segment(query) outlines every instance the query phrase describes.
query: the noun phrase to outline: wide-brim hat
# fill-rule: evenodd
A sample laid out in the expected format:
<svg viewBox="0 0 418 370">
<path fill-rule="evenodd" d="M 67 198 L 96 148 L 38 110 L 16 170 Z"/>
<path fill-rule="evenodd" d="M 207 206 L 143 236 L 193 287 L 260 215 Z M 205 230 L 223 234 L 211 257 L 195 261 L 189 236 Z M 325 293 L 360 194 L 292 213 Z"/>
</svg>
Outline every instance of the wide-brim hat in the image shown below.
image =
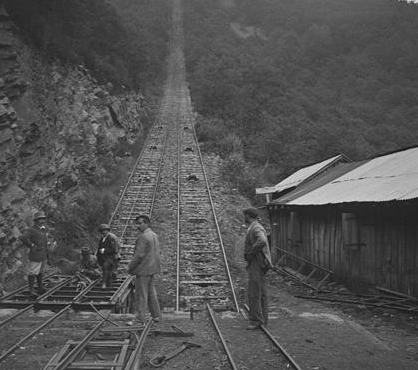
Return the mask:
<svg viewBox="0 0 418 370">
<path fill-rule="evenodd" d="M 44 212 L 39 212 L 35 213 L 33 220 L 34 218 L 34 221 L 41 219 L 46 219 L 46 216 Z"/>
<path fill-rule="evenodd" d="M 109 230 L 110 232 L 110 226 L 107 224 L 101 224 L 98 229 L 100 231 L 105 230 Z"/>
<path fill-rule="evenodd" d="M 81 249 L 81 253 L 84 254 L 90 254 L 90 248 L 88 247 L 82 247 Z"/>
</svg>

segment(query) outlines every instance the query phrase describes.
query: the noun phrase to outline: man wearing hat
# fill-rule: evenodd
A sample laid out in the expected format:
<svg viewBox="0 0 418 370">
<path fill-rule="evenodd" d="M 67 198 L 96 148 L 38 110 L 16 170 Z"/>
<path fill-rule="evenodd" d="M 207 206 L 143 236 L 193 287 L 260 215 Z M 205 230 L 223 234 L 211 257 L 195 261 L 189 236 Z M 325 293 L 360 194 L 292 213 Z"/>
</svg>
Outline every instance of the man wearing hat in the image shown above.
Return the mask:
<svg viewBox="0 0 418 370">
<path fill-rule="evenodd" d="M 37 282 L 37 293 L 42 294 L 46 292 L 42 282 L 42 274 L 48 259 L 48 240 L 46 226 L 46 215 L 42 212 L 37 212 L 34 216 L 34 225 L 25 231 L 21 238 L 23 244 L 29 248 L 29 252 L 28 256 L 29 260 L 28 276 L 29 292 L 30 296 L 36 296 L 34 289 L 35 279 Z"/>
<path fill-rule="evenodd" d="M 94 280 L 98 279 L 101 275 L 99 266 L 97 260 L 96 256 L 92 255 L 90 252 L 90 248 L 88 247 L 82 247 L 81 250 L 81 256 L 79 265 L 80 267 L 79 272 L 84 275 L 90 279 Z"/>
<path fill-rule="evenodd" d="M 258 328 L 262 325 L 267 325 L 268 319 L 268 309 L 267 292 L 265 282 L 265 274 L 271 267 L 271 258 L 267 235 L 265 229 L 258 221 L 258 209 L 250 208 L 243 211 L 246 224 L 249 225 L 245 239 L 244 252 L 244 257 L 247 262 L 248 280 L 248 291 L 247 291 L 249 306 L 249 323 L 247 327 L 248 330 L 253 330 Z"/>
<path fill-rule="evenodd" d="M 103 273 L 102 282 L 102 288 L 110 287 L 112 278 L 112 271 L 117 261 L 119 249 L 119 245 L 118 238 L 112 233 L 110 233 L 110 226 L 107 224 L 101 224 L 98 229 L 101 236 L 99 243 L 98 249 L 96 254 L 98 262 L 102 268 Z"/>
<path fill-rule="evenodd" d="M 136 276 L 135 283 L 136 319 L 138 321 L 144 323 L 147 309 L 150 311 L 151 315 L 155 322 L 159 322 L 161 314 L 159 303 L 154 283 L 156 275 L 160 273 L 161 269 L 160 252 L 159 240 L 157 235 L 150 227 L 150 218 L 146 215 L 140 215 L 136 217 L 136 221 L 139 232 L 138 238 L 135 243 L 135 248 L 132 260 L 128 266 L 128 273 Z"/>
</svg>

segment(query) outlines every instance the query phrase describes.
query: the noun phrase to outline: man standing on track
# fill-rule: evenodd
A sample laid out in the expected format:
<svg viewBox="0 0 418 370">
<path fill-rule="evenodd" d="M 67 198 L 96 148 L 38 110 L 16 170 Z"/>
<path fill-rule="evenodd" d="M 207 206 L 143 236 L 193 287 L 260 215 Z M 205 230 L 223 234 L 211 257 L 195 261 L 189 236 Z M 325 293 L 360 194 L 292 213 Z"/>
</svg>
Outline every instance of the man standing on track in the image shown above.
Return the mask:
<svg viewBox="0 0 418 370">
<path fill-rule="evenodd" d="M 139 215 L 136 220 L 140 233 L 135 244 L 135 249 L 132 261 L 128 264 L 128 273 L 136 276 L 135 287 L 136 313 L 136 318 L 139 322 L 144 323 L 147 308 L 149 308 L 151 315 L 157 323 L 160 318 L 160 308 L 156 290 L 154 284 L 154 275 L 160 273 L 160 249 L 157 235 L 151 230 L 149 217 L 145 215 Z"/>
<path fill-rule="evenodd" d="M 41 295 L 46 292 L 42 282 L 42 275 L 47 263 L 48 257 L 48 240 L 46 226 L 46 215 L 42 212 L 37 212 L 34 217 L 34 226 L 33 226 L 25 231 L 21 238 L 23 244 L 29 248 L 29 256 L 28 254 L 29 261 L 28 276 L 29 292 L 30 296 L 34 297 L 38 296 L 34 290 L 35 278 L 37 282 L 37 293 Z"/>
<path fill-rule="evenodd" d="M 117 262 L 118 255 L 119 249 L 119 245 L 117 237 L 112 233 L 110 233 L 110 226 L 107 224 L 101 224 L 98 229 L 101 236 L 99 243 L 98 249 L 96 254 L 98 263 L 102 268 L 103 272 L 102 281 L 102 289 L 104 289 L 111 286 L 112 276 L 112 272 Z"/>
<path fill-rule="evenodd" d="M 248 330 L 253 330 L 258 328 L 262 325 L 267 325 L 268 319 L 268 304 L 267 291 L 265 283 L 265 274 L 271 267 L 271 259 L 269 246 L 266 232 L 264 228 L 258 221 L 258 211 L 252 207 L 243 211 L 246 224 L 249 225 L 245 239 L 244 252 L 244 257 L 247 262 L 248 280 L 248 292 L 247 290 L 249 305 L 249 323 L 247 327 Z"/>
</svg>

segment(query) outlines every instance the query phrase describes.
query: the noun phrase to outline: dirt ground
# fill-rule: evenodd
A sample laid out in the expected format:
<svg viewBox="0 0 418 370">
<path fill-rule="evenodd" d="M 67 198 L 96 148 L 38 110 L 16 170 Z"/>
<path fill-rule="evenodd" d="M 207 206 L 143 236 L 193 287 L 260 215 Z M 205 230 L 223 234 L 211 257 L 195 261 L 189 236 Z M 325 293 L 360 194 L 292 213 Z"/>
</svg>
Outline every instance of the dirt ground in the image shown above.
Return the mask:
<svg viewBox="0 0 418 370">
<path fill-rule="evenodd" d="M 302 369 L 325 370 L 329 369 L 352 370 L 409 370 L 418 369 L 418 318 L 394 311 L 372 310 L 363 307 L 318 302 L 295 298 L 293 293 L 300 292 L 300 285 L 271 272 L 269 276 L 270 317 L 268 329 Z M 201 346 L 200 348 L 189 348 L 165 364 L 160 368 L 171 369 L 222 370 L 231 368 L 212 324 L 209 320 L 207 311 L 196 312 L 192 321 L 189 313 L 176 313 L 166 308 L 161 322 L 155 325 L 154 329 L 170 331 L 173 325 L 187 332 L 193 332 L 193 337 L 176 337 L 150 336 L 145 345 L 141 369 L 152 369 L 149 360 L 157 355 L 166 354 L 181 345 L 182 341 L 190 341 Z M 92 313 L 78 313 L 72 312 L 45 329 L 34 338 L 19 348 L 0 365 L 1 369 L 13 370 L 32 369 L 42 369 L 48 361 L 64 344 L 69 339 L 80 339 L 94 326 L 99 317 Z M 267 369 L 289 369 L 288 364 L 261 331 L 249 331 L 245 329 L 246 321 L 241 314 L 230 312 L 216 312 L 216 318 L 225 337 L 238 369 Z M 0 347 L 2 351 L 27 333 L 27 326 L 33 327 L 52 312 L 42 311 L 25 316 L 12 324 L 0 328 L 2 339 Z M 112 319 L 124 326 L 132 315 L 117 316 L 112 314 Z M 13 310 L 0 310 L 1 319 L 10 314 Z M 242 283 L 245 283 L 245 272 L 242 272 Z"/>
<path fill-rule="evenodd" d="M 303 370 L 418 370 L 418 317 L 392 310 L 372 309 L 361 306 L 314 301 L 296 298 L 296 294 L 307 293 L 303 286 L 272 271 L 268 275 L 268 282 L 270 302 L 270 319 L 268 328 L 283 347 Z M 188 349 L 167 362 L 161 369 L 226 370 L 231 368 L 213 325 L 209 320 L 207 311 L 197 312 L 191 321 L 189 313 L 173 313 L 173 294 L 169 280 L 170 274 L 162 274 L 157 283 L 161 305 L 167 306 L 163 313 L 163 319 L 155 328 L 163 330 L 173 330 L 172 325 L 193 333 L 192 337 L 176 337 L 150 336 L 144 348 L 141 369 L 152 369 L 149 360 L 157 355 L 166 354 L 181 345 L 182 341 L 190 341 L 202 347 Z M 23 345 L 0 364 L 0 370 L 22 370 L 43 369 L 50 359 L 70 339 L 79 340 L 92 329 L 100 318 L 93 313 L 82 313 L 70 312 Z M 208 172 L 211 179 L 214 201 L 219 223 L 227 250 L 237 294 L 241 305 L 245 302 L 246 273 L 242 256 L 243 237 L 246 229 L 242 219 L 242 209 L 248 207 L 248 202 L 235 191 L 225 186 L 219 177 L 219 166 L 214 158 L 210 158 Z M 259 330 L 246 331 L 246 321 L 242 315 L 232 312 L 217 312 L 216 317 L 229 349 L 235 360 L 237 369 L 250 370 L 291 369 L 288 363 Z M 52 312 L 43 311 L 22 316 L 11 324 L 0 327 L 0 353 L 28 333 L 28 329 L 37 325 Z M 122 325 L 132 319 L 132 315 L 112 315 L 111 319 Z M 0 310 L 0 321 L 11 314 L 14 310 Z M 266 218 L 262 224 L 268 225 Z M 167 254 L 169 261 L 172 255 Z"/>
<path fill-rule="evenodd" d="M 363 306 L 357 306 L 324 302 L 320 303 L 304 299 L 295 298 L 292 293 L 300 290 L 296 283 L 282 278 L 274 274 L 270 279 L 270 295 L 270 306 L 273 318 L 269 327 L 273 334 L 294 357 L 303 369 L 374 369 L 378 370 L 401 369 L 409 370 L 418 369 L 418 317 L 395 311 L 369 309 Z"/>
</svg>

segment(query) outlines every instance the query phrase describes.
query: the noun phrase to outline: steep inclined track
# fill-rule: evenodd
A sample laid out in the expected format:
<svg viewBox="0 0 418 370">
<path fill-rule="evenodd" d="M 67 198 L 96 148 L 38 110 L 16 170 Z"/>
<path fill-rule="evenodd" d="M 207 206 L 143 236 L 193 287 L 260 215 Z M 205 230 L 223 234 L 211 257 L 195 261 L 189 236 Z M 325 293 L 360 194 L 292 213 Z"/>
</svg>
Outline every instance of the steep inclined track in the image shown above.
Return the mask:
<svg viewBox="0 0 418 370">
<path fill-rule="evenodd" d="M 269 347 L 270 342 L 261 330 L 254 333 L 254 350 L 252 354 L 243 353 L 241 346 L 245 341 L 246 336 L 242 334 L 243 324 L 229 269 L 207 177 L 194 126 L 195 122 L 190 97 L 185 78 L 181 0 L 173 0 L 173 24 L 168 61 L 165 90 L 158 115 L 125 186 L 120 189 L 119 200 L 109 221 L 112 230 L 121 240 L 121 260 L 118 267 L 120 273 L 111 288 L 100 289 L 99 280 L 81 288 L 72 277 L 64 277 L 49 288 L 48 292 L 34 301 L 29 301 L 27 287 L 10 294 L 2 303 L 22 309 L 1 323 L 0 327 L 24 315 L 33 307 L 61 310 L 11 347 L 2 351 L 0 362 L 7 357 L 42 329 L 59 318 L 71 308 L 82 310 L 93 310 L 103 319 L 80 340 L 68 340 L 64 347 L 54 355 L 44 369 L 49 370 L 84 368 L 137 369 L 142 360 L 142 350 L 153 320 L 148 321 L 145 327 L 118 327 L 102 328 L 107 320 L 97 309 L 108 309 L 118 313 L 131 311 L 133 278 L 127 275 L 126 267 L 132 257 L 138 232 L 135 220 L 139 214 L 150 215 L 153 228 L 159 233 L 162 247 L 163 268 L 159 292 L 160 298 L 165 294 L 164 307 L 173 308 L 177 311 L 208 310 L 219 334 L 223 333 L 231 367 L 244 369 L 251 367 L 259 369 L 282 368 L 293 368 L 300 370 L 290 357 L 281 357 L 276 349 Z M 232 320 L 222 326 L 222 318 L 211 308 L 236 311 Z M 258 359 L 263 356 L 262 367 Z M 110 321 L 115 327 L 119 324 Z"/>
<path fill-rule="evenodd" d="M 202 306 L 204 302 L 209 300 L 217 305 L 238 310 L 238 306 L 234 292 L 230 274 L 205 171 L 194 128 L 194 116 L 192 110 L 189 91 L 185 81 L 185 67 L 183 49 L 181 4 L 175 1 L 173 11 L 173 26 L 168 63 L 168 73 L 163 102 L 158 116 L 134 168 L 126 186 L 122 189 L 119 201 L 111 220 L 112 231 L 122 239 L 120 272 L 124 273 L 127 264 L 132 257 L 137 231 L 134 221 L 139 214 L 147 214 L 153 218 L 153 227 L 164 229 L 164 233 L 172 236 L 163 235 L 164 268 L 169 276 L 167 280 L 177 285 L 171 287 L 171 291 L 175 292 L 175 310 L 188 310 Z M 158 224 L 163 222 L 164 226 Z"/>
</svg>

